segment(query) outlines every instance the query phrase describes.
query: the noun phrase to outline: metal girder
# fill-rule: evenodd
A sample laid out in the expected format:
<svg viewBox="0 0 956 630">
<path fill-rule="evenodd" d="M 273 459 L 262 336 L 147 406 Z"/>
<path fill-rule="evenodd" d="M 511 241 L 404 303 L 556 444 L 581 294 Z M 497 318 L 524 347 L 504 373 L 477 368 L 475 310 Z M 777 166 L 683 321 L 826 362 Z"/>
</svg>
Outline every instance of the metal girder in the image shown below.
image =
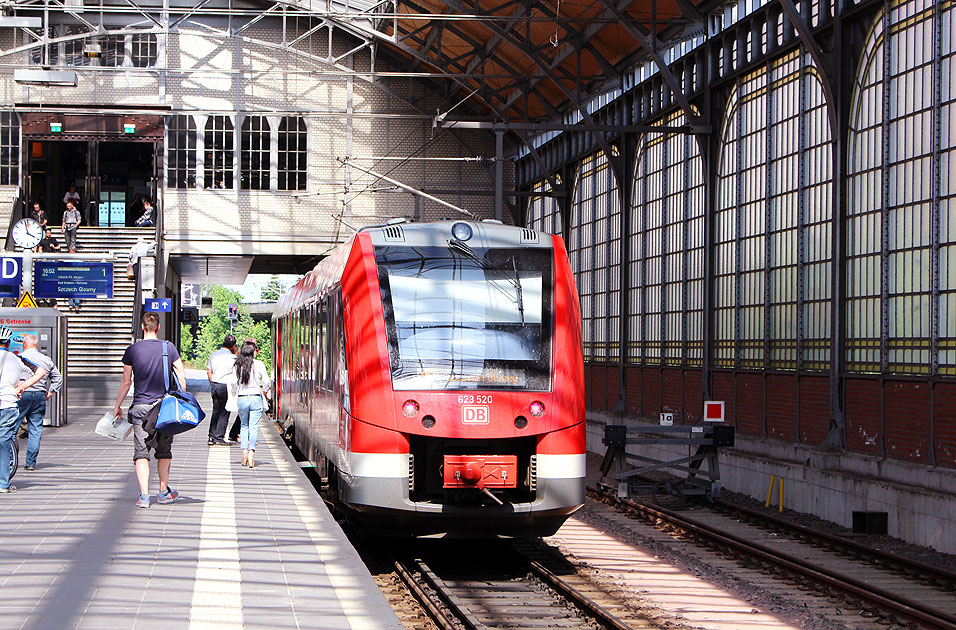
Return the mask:
<svg viewBox="0 0 956 630">
<path fill-rule="evenodd" d="M 609 166 L 618 182 L 623 181 L 623 170 L 602 133 L 598 132 L 593 135 L 608 159 Z M 565 87 L 562 81 L 555 79 L 554 82 L 560 91 L 564 93 L 570 103 L 579 110 L 585 123 L 583 126 L 590 128 L 596 125 L 588 110 L 578 100 L 576 95 Z M 535 53 L 531 53 L 530 57 L 540 68 L 548 65 Z M 504 36 L 508 35 L 494 24 L 485 24 L 486 28 Z M 460 10 L 463 6 L 456 0 L 446 0 L 447 6 Z"/>
<path fill-rule="evenodd" d="M 613 14 L 610 10 L 606 9 L 598 16 L 598 19 L 594 21 L 584 29 L 579 31 L 579 39 L 586 41 L 598 33 L 605 25 L 602 20 L 612 16 Z M 575 51 L 569 47 L 565 47 L 552 59 L 550 64 L 544 64 L 549 71 L 560 64 Z M 509 98 L 504 102 L 503 107 L 505 109 L 512 106 L 522 95 L 521 90 L 515 90 Z M 622 11 L 626 10 L 638 0 L 621 0 L 614 6 Z M 531 90 L 541 79 L 536 79 L 530 83 L 526 89 Z"/>
<path fill-rule="evenodd" d="M 821 83 L 825 93 L 829 119 L 831 124 L 831 128 L 835 128 L 836 118 L 834 107 L 835 100 L 832 85 L 833 72 L 824 56 L 819 44 L 812 34 L 808 25 L 796 8 L 792 0 L 779 0 L 781 7 L 793 25 L 801 41 L 806 48 L 821 76 Z"/>
<path fill-rule="evenodd" d="M 700 118 L 692 108 L 681 86 L 663 58 L 657 51 L 657 36 L 641 26 L 632 24 L 621 10 L 606 0 L 597 0 L 621 20 L 621 24 L 631 35 L 637 39 L 653 58 L 663 79 L 674 96 L 688 121 L 699 124 Z"/>
<path fill-rule="evenodd" d="M 650 133 L 707 134 L 711 133 L 711 127 L 706 125 L 662 126 L 664 125 L 635 125 L 623 124 L 619 125 L 597 124 L 586 127 L 578 124 L 502 122 L 454 120 L 441 120 L 436 122 L 437 126 L 445 128 L 498 130 L 541 132 L 553 131 L 594 133 L 601 132 L 620 134 L 628 132 Z"/>
</svg>

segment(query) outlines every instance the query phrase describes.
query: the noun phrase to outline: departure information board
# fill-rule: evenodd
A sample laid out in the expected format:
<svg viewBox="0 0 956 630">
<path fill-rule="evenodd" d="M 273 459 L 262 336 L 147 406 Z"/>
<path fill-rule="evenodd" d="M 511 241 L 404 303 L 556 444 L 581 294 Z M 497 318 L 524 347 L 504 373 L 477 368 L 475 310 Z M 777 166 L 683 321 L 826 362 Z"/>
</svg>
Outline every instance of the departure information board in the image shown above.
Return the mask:
<svg viewBox="0 0 956 630">
<path fill-rule="evenodd" d="M 34 296 L 42 298 L 113 298 L 113 265 L 109 263 L 91 263 L 79 261 L 34 261 Z"/>
</svg>

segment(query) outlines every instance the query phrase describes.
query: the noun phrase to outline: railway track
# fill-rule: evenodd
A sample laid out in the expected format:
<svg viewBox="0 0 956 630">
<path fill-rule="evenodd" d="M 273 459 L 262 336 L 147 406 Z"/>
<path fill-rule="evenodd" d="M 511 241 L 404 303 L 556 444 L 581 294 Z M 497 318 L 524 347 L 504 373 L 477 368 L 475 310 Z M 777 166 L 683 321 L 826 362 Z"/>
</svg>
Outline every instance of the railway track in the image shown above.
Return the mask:
<svg viewBox="0 0 956 630">
<path fill-rule="evenodd" d="M 640 613 L 615 602 L 606 594 L 594 588 L 580 587 L 573 567 L 555 570 L 553 558 L 532 543 L 503 543 L 470 545 L 467 552 L 462 544 L 393 558 L 395 571 L 441 630 L 483 630 L 487 628 L 558 629 L 606 628 L 612 630 L 629 630 L 633 628 L 655 628 Z"/>
<path fill-rule="evenodd" d="M 883 552 L 857 543 L 773 518 L 769 519 L 762 513 L 726 504 L 719 506 L 723 513 L 708 509 L 677 512 L 621 499 L 602 489 L 589 487 L 589 492 L 598 498 L 615 503 L 633 515 L 678 535 L 735 556 L 742 562 L 760 565 L 765 572 L 782 579 L 795 581 L 832 600 L 838 598 L 861 610 L 864 617 L 877 618 L 884 624 L 897 624 L 944 630 L 956 630 L 956 576 L 940 569 Z"/>
</svg>

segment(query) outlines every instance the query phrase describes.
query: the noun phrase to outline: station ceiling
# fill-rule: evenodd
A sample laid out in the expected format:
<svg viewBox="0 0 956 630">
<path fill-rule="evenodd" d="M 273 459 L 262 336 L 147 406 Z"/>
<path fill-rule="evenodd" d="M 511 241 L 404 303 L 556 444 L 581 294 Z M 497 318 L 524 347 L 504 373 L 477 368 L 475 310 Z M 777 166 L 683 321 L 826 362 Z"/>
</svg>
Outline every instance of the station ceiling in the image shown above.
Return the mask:
<svg viewBox="0 0 956 630">
<path fill-rule="evenodd" d="M 378 26 L 394 50 L 408 60 L 410 68 L 430 68 L 456 83 L 459 91 L 490 116 L 499 120 L 555 120 L 565 111 L 576 109 L 592 96 L 621 85 L 622 76 L 636 65 L 652 59 L 669 45 L 705 33 L 706 13 L 719 3 L 708 0 L 563 0 L 519 2 L 508 0 L 397 0 L 396 11 Z"/>
</svg>

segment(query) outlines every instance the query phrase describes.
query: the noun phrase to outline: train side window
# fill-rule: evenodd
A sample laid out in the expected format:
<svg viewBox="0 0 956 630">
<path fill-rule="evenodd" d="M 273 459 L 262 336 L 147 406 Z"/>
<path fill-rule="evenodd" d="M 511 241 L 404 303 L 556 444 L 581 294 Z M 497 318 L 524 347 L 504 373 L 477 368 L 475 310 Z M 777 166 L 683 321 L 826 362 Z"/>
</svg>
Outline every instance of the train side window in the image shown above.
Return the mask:
<svg viewBox="0 0 956 630">
<path fill-rule="evenodd" d="M 321 359 L 321 386 L 324 390 L 328 390 L 328 358 L 330 354 L 329 350 L 328 321 L 328 301 L 325 297 L 322 301 L 322 309 L 320 315 L 321 345 L 323 351 L 323 355 Z"/>
<path fill-rule="evenodd" d="M 338 353 L 336 370 L 337 376 L 337 382 L 336 384 L 341 402 L 346 411 L 350 411 L 350 404 L 348 388 L 348 372 L 346 354 L 344 327 L 344 314 L 341 290 L 336 294 L 335 313 L 335 320 L 336 324 L 335 331 L 337 342 L 337 347 Z"/>
</svg>

